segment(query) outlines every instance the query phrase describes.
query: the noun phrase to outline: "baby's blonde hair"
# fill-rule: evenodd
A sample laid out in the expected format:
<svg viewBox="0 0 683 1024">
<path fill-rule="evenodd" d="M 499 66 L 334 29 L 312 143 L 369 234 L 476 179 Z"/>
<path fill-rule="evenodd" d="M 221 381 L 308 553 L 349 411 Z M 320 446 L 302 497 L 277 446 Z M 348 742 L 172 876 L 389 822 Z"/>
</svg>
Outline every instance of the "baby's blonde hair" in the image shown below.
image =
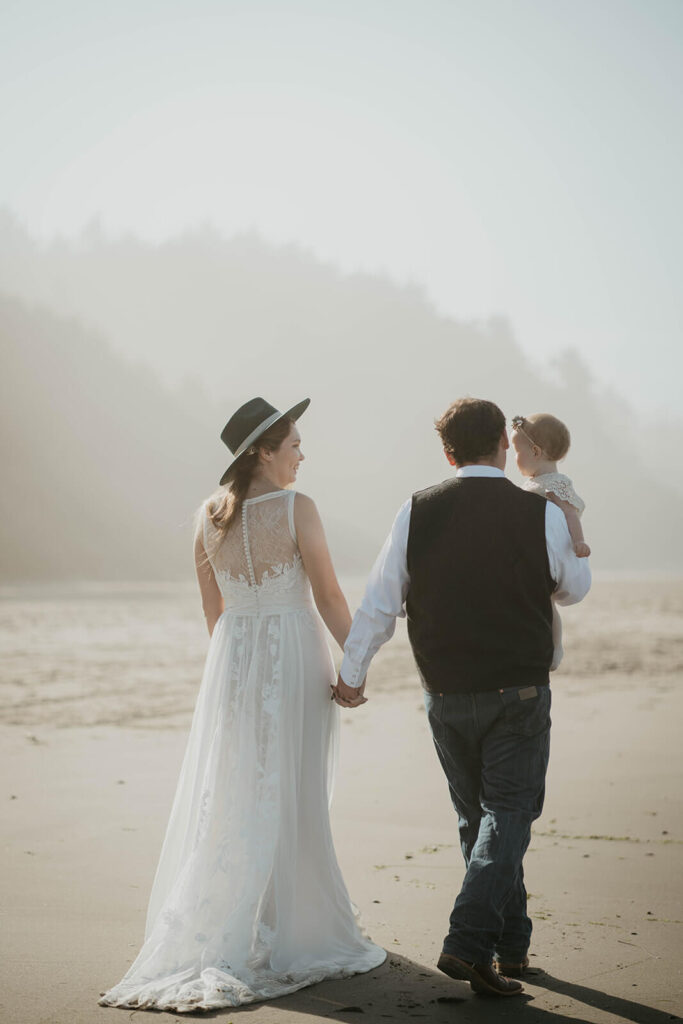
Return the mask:
<svg viewBox="0 0 683 1024">
<path fill-rule="evenodd" d="M 557 461 L 565 457 L 570 447 L 570 433 L 565 424 L 553 415 L 546 413 L 538 413 L 524 418 L 524 429 L 529 438 L 542 449 L 547 458 L 553 461 Z"/>
</svg>

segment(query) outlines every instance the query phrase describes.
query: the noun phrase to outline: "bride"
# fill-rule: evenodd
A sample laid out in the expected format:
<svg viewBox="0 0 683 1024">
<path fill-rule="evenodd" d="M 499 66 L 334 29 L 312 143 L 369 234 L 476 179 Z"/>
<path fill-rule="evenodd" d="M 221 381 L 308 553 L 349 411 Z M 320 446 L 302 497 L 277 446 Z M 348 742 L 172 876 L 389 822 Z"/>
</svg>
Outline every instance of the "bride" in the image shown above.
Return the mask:
<svg viewBox="0 0 683 1024">
<path fill-rule="evenodd" d="M 339 709 L 330 698 L 335 673 L 319 614 L 341 648 L 350 626 L 350 613 L 334 572 L 317 509 L 312 500 L 289 489 L 304 458 L 296 422 L 309 404 L 308 398 L 283 414 L 259 397 L 238 408 L 220 435 L 235 457 L 221 480 L 221 489 L 201 507 L 195 541 L 195 557 L 202 602 L 211 639 L 184 760 L 150 899 L 144 945 L 125 977 L 99 1000 L 102 1005 L 184 1012 L 214 1009 L 278 997 L 319 981 L 367 971 L 383 962 L 387 953 L 362 935 L 334 853 L 328 810 Z"/>
</svg>

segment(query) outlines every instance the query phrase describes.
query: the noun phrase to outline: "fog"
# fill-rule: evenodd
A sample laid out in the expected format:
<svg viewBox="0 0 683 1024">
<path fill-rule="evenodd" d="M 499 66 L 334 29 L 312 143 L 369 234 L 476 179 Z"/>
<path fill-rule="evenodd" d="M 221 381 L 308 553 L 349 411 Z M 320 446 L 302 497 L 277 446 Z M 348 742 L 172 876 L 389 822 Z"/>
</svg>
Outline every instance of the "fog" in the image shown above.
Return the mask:
<svg viewBox="0 0 683 1024">
<path fill-rule="evenodd" d="M 511 318 L 525 351 L 537 362 L 576 347 L 602 382 L 618 376 L 618 390 L 641 412 L 678 411 L 683 361 L 679 269 L 683 261 L 683 117 L 683 5 L 677 0 L 426 0 L 404 3 L 393 0 L 163 0 L 96 5 L 86 0 L 26 0 L 3 5 L 0 14 L 0 139 L 0 202 L 42 239 L 75 235 L 97 219 L 111 232 L 166 242 L 192 225 L 210 223 L 229 237 L 253 227 L 273 243 L 299 242 L 346 271 L 385 271 L 398 281 L 420 281 L 442 313 L 467 320 L 501 313 Z"/>
<path fill-rule="evenodd" d="M 529 358 L 507 320 L 463 321 L 438 314 L 425 293 L 378 275 L 344 273 L 299 247 L 270 245 L 254 233 L 227 238 L 209 228 L 186 233 L 157 246 L 130 236 L 113 239 L 95 228 L 72 240 L 37 241 L 7 213 L 0 222 L 0 416 L 1 420 L 0 569 L 4 581 L 51 579 L 173 579 L 191 575 L 191 525 L 195 508 L 214 488 L 231 457 L 218 435 L 237 405 L 258 394 L 283 409 L 308 396 L 313 402 L 300 423 L 306 460 L 296 485 L 318 502 L 340 572 L 366 572 L 400 504 L 414 491 L 450 474 L 433 427 L 434 419 L 459 395 L 494 399 L 508 416 L 548 410 L 565 420 L 572 432 L 572 448 L 563 466 L 588 504 L 583 524 L 597 570 L 678 572 L 683 569 L 683 495 L 667 471 L 681 440 L 680 424 L 644 422 L 619 394 L 617 371 L 611 389 L 597 383 L 586 361 L 571 350 L 546 365 Z M 521 483 L 511 458 L 508 475 Z"/>
<path fill-rule="evenodd" d="M 184 579 L 191 571 L 190 540 L 194 511 L 216 485 L 230 456 L 218 436 L 235 407 L 257 394 L 283 409 L 307 396 L 312 404 L 300 424 L 306 457 L 297 485 L 318 501 L 340 572 L 366 572 L 400 505 L 413 491 L 449 475 L 432 424 L 460 394 L 492 398 L 508 416 L 547 410 L 567 421 L 574 443 L 563 467 L 587 503 L 584 525 L 596 569 L 618 572 L 679 572 L 683 569 L 680 381 L 683 370 L 679 268 L 683 254 L 681 95 L 683 7 L 672 0 L 553 0 L 426 0 L 422 3 L 294 0 L 177 0 L 101 5 L 24 0 L 0 13 L 0 136 L 4 141 L 0 173 L 0 571 L 3 579 Z"/>
</svg>

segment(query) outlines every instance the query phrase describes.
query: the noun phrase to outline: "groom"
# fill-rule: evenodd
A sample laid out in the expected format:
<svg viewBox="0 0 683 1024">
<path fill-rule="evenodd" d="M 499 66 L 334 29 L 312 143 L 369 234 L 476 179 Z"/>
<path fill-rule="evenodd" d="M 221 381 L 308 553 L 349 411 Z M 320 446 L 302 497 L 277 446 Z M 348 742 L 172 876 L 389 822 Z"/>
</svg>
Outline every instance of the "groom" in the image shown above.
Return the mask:
<svg viewBox="0 0 683 1024">
<path fill-rule="evenodd" d="M 541 814 L 549 749 L 550 715 L 549 669 L 553 652 L 551 595 L 563 606 L 581 601 L 590 587 L 588 560 L 575 557 L 564 514 L 555 504 L 513 485 L 504 475 L 508 440 L 503 413 L 492 402 L 464 397 L 450 406 L 436 424 L 447 460 L 457 470 L 453 478 L 414 494 L 400 509 L 371 574 L 347 641 L 334 697 L 341 706 L 355 707 L 363 702 L 364 681 L 372 656 L 394 633 L 396 617 L 407 615 L 409 637 L 425 692 L 425 702 L 433 738 L 457 815 L 466 871 L 437 967 L 453 978 L 469 981 L 475 992 L 506 996 L 522 993 L 522 985 L 506 976 L 524 974 L 532 927 L 527 913 L 522 860 L 530 839 L 531 823 Z"/>
</svg>

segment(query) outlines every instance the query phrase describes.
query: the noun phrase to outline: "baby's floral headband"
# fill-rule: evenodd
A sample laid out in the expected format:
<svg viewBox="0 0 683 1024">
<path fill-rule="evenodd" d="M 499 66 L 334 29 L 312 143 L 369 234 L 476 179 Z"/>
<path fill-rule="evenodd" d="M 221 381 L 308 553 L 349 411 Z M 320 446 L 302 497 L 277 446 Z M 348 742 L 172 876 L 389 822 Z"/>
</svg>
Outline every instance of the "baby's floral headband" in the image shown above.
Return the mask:
<svg viewBox="0 0 683 1024">
<path fill-rule="evenodd" d="M 526 418 L 520 415 L 517 415 L 512 417 L 511 421 L 512 427 L 524 436 L 533 446 L 541 448 L 537 441 L 534 440 L 525 428 Z"/>
</svg>

